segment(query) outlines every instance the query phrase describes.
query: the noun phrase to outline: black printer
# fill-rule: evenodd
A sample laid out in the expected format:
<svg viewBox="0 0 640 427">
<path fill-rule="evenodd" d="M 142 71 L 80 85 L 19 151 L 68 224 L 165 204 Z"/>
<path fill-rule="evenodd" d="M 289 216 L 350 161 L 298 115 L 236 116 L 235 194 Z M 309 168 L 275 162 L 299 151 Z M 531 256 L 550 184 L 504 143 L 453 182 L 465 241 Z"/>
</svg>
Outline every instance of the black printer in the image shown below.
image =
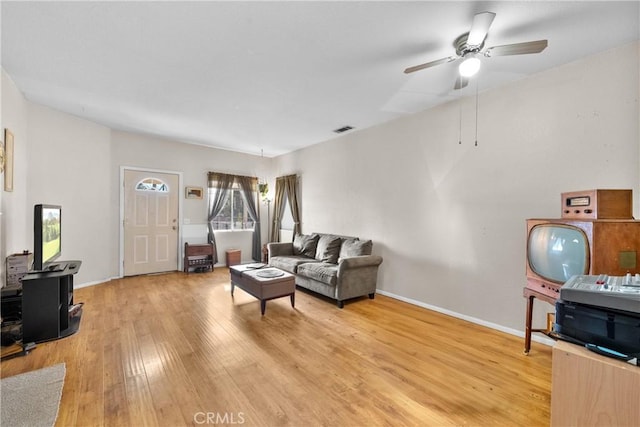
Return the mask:
<svg viewBox="0 0 640 427">
<path fill-rule="evenodd" d="M 560 288 L 560 298 L 556 303 L 556 311 L 554 331 L 559 338 L 593 347 L 604 348 L 604 354 L 616 356 L 625 355 L 636 358 L 636 364 L 640 356 L 640 276 L 577 275 L 573 277 Z"/>
</svg>

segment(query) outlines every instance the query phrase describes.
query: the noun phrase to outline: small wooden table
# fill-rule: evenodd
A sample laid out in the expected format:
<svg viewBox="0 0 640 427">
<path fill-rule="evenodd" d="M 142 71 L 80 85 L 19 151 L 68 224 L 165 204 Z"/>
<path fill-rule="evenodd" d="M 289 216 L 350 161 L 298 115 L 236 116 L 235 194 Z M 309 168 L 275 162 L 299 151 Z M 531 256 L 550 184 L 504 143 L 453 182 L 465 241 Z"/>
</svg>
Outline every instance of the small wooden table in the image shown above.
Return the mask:
<svg viewBox="0 0 640 427">
<path fill-rule="evenodd" d="M 291 274 L 273 267 L 269 267 L 255 268 L 261 264 L 242 264 L 229 267 L 231 282 L 231 295 L 233 298 L 234 288 L 236 286 L 260 300 L 261 306 L 261 314 L 264 315 L 266 307 L 266 301 L 277 298 L 290 296 L 291 306 L 295 308 L 295 277 Z"/>
</svg>

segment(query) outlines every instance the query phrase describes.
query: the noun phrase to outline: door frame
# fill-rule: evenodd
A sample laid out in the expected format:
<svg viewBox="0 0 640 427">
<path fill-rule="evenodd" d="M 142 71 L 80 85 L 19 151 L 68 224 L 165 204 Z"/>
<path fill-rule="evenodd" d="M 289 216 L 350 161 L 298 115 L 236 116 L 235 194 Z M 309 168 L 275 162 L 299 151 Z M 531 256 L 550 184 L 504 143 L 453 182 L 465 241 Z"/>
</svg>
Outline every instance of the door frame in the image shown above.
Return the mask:
<svg viewBox="0 0 640 427">
<path fill-rule="evenodd" d="M 125 171 L 128 170 L 142 172 L 171 174 L 178 175 L 178 215 L 177 222 L 178 226 L 177 247 L 177 260 L 176 271 L 182 271 L 182 252 L 181 248 L 182 238 L 183 196 L 182 198 L 183 178 L 183 173 L 178 171 L 127 166 L 120 166 L 120 179 L 119 192 L 120 204 L 119 208 L 120 212 L 119 219 L 119 277 L 124 278 L 124 221 L 125 217 L 124 200 L 125 200 L 124 187 Z"/>
</svg>

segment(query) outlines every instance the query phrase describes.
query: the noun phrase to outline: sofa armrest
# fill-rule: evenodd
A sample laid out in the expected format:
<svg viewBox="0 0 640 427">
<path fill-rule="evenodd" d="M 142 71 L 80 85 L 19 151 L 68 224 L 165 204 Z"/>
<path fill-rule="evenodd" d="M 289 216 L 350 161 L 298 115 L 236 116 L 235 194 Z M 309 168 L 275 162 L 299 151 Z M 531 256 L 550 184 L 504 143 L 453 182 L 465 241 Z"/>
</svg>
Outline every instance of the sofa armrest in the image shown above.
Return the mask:
<svg viewBox="0 0 640 427">
<path fill-rule="evenodd" d="M 338 282 L 336 288 L 336 293 L 335 298 L 339 301 L 343 301 L 347 299 L 366 295 L 373 296 L 376 291 L 378 267 L 382 262 L 382 257 L 375 255 L 368 255 L 364 256 L 359 256 L 344 258 L 339 261 L 337 276 Z"/>
<path fill-rule="evenodd" d="M 379 266 L 382 262 L 382 257 L 375 255 L 365 255 L 363 256 L 356 256 L 352 257 L 342 258 L 339 263 L 339 273 L 347 269 L 364 267 L 375 266 Z"/>
<path fill-rule="evenodd" d="M 267 244 L 268 254 L 269 259 L 276 256 L 293 256 L 293 242 L 273 242 Z"/>
</svg>

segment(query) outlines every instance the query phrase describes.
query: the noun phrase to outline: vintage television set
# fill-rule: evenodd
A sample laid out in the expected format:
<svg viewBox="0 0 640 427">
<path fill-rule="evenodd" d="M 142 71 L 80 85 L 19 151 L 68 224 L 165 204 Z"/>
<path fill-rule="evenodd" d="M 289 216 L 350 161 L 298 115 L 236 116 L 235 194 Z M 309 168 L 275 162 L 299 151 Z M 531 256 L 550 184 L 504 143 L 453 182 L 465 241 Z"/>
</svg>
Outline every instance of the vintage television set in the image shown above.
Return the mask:
<svg viewBox="0 0 640 427">
<path fill-rule="evenodd" d="M 61 245 L 62 241 L 61 236 L 61 206 L 57 205 L 38 204 L 34 206 L 34 234 L 33 271 L 53 270 L 57 270 L 57 265 L 52 262 L 61 256 Z"/>
<path fill-rule="evenodd" d="M 640 221 L 628 219 L 582 219 L 560 218 L 558 219 L 527 219 L 526 224 L 526 286 L 522 294 L 528 299 L 525 323 L 525 355 L 530 351 L 532 332 L 549 332 L 552 321 L 548 316 L 546 329 L 532 329 L 533 303 L 536 298 L 554 304 L 559 297 L 560 287 L 574 275 L 586 275 L 605 274 L 615 276 L 623 276 L 629 273 L 640 273 Z"/>
<path fill-rule="evenodd" d="M 630 220 L 583 220 L 562 218 L 564 219 L 527 219 L 526 266 L 527 287 L 533 290 L 553 298 L 559 298 L 559 288 L 574 275 L 603 274 L 622 276 L 628 273 L 640 273 L 640 221 Z"/>
</svg>

